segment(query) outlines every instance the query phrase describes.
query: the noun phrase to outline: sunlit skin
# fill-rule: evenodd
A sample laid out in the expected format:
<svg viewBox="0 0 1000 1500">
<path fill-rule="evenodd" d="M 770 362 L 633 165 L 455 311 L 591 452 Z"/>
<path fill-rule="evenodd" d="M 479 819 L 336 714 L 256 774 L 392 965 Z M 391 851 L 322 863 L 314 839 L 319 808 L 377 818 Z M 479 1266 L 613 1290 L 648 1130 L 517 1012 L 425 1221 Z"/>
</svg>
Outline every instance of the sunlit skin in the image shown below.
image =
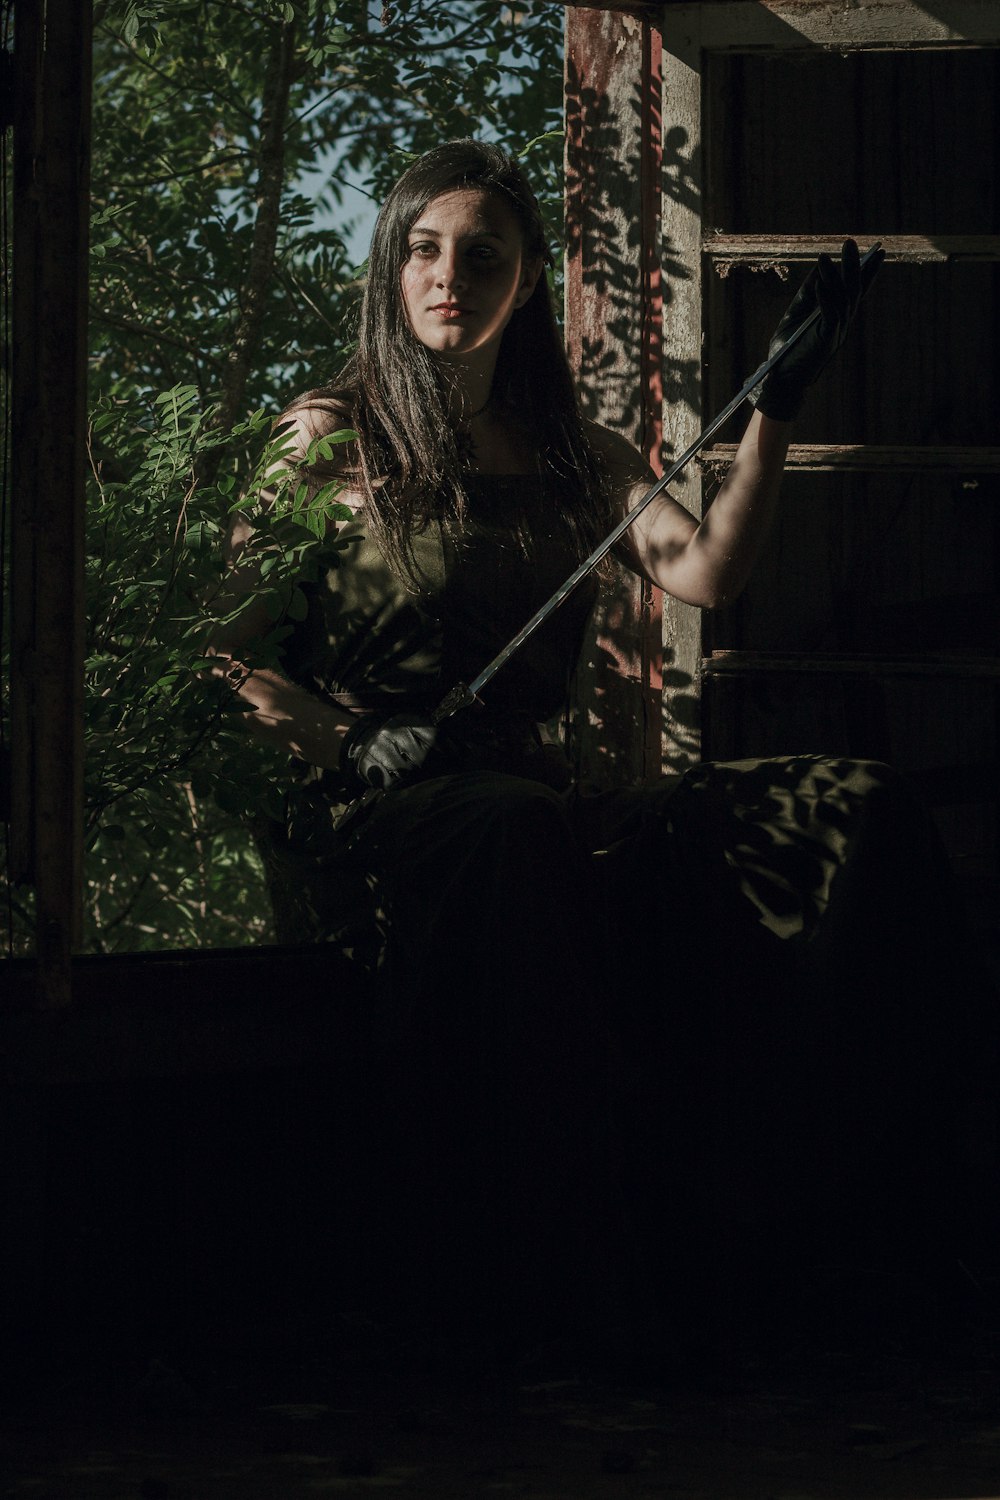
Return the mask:
<svg viewBox="0 0 1000 1500">
<path fill-rule="evenodd" d="M 434 354 L 466 410 L 476 411 L 488 397 L 502 336 L 514 312 L 529 300 L 541 272 L 541 262 L 525 255 L 521 227 L 513 211 L 497 195 L 476 187 L 449 192 L 432 200 L 419 215 L 408 236 L 408 255 L 402 269 L 400 287 L 407 318 L 417 339 Z"/>
</svg>

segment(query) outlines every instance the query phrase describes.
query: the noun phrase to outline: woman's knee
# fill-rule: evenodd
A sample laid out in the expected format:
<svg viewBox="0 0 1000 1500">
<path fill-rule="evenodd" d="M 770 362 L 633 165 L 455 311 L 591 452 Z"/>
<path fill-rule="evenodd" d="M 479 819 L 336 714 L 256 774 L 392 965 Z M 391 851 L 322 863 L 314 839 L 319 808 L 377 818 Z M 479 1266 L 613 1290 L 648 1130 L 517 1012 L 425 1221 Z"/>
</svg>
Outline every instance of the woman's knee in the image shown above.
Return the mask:
<svg viewBox="0 0 1000 1500">
<path fill-rule="evenodd" d="M 552 869 L 552 874 L 565 873 L 566 862 L 580 854 L 564 799 L 560 794 L 540 783 L 506 775 L 498 776 L 484 789 L 477 822 L 477 834 L 480 848 L 488 849 L 512 867 L 515 875 L 519 864 L 526 880 L 536 878 L 540 866 L 545 867 L 558 861 L 561 870 Z"/>
</svg>

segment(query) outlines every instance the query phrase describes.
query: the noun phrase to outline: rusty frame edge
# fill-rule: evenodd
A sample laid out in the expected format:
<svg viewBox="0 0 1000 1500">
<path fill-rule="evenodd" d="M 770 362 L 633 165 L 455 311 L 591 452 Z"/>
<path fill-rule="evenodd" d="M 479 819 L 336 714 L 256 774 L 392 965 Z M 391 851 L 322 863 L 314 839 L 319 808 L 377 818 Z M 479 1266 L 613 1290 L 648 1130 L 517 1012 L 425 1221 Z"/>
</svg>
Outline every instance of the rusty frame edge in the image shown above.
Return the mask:
<svg viewBox="0 0 1000 1500">
<path fill-rule="evenodd" d="M 11 383 L 10 566 L 9 604 L 10 654 L 10 813 L 7 878 L 15 885 L 30 883 L 34 875 L 34 732 L 33 675 L 35 536 L 32 500 L 38 489 L 37 445 L 31 440 L 37 384 L 38 349 L 33 333 L 38 321 L 36 268 L 38 259 L 39 223 L 32 204 L 35 164 L 41 148 L 42 7 L 38 0 L 15 0 L 12 202 Z"/>
<path fill-rule="evenodd" d="M 657 473 L 662 472 L 663 434 L 663 371 L 661 242 L 662 114 L 662 40 L 659 5 L 627 6 L 596 4 L 565 7 L 566 69 L 566 202 L 567 244 L 565 313 L 567 350 L 577 374 L 587 358 L 588 335 L 617 339 L 614 364 L 619 371 L 630 369 L 636 398 L 623 422 L 610 412 L 606 418 L 641 449 Z M 610 683 L 597 689 L 604 717 L 600 751 L 632 776 L 646 781 L 661 775 L 662 593 L 635 581 L 632 599 L 610 604 L 611 615 L 630 616 L 635 645 L 625 658 L 619 645 L 599 629 L 598 639 L 603 648 L 604 672 L 628 680 L 628 688 Z M 636 167 L 628 208 L 638 232 L 628 236 L 628 262 L 635 290 L 625 319 L 632 331 L 628 347 L 607 331 L 621 318 L 609 320 L 603 314 L 601 279 L 586 277 L 587 186 L 600 187 L 601 152 L 596 145 L 605 129 L 629 139 Z M 616 46 L 611 43 L 610 12 L 626 23 Z M 622 694 L 640 693 L 640 711 L 628 710 Z M 613 659 L 618 664 L 614 675 L 606 664 Z M 615 170 L 609 161 L 602 170 Z"/>
<path fill-rule="evenodd" d="M 15 368 L 12 433 L 20 453 L 12 507 L 12 549 L 18 576 L 11 632 L 20 654 L 12 666 L 12 694 L 17 700 L 16 786 L 27 801 L 17 808 L 19 852 L 29 854 L 27 870 L 36 892 L 36 997 L 42 1007 L 62 1006 L 71 1000 L 71 956 L 80 943 L 82 920 L 84 545 L 84 476 L 86 433 L 86 355 L 92 28 L 92 0 L 19 0 L 14 21 L 34 35 L 29 56 L 22 51 L 17 84 L 20 99 L 14 215 L 19 226 L 14 265 Z"/>
</svg>

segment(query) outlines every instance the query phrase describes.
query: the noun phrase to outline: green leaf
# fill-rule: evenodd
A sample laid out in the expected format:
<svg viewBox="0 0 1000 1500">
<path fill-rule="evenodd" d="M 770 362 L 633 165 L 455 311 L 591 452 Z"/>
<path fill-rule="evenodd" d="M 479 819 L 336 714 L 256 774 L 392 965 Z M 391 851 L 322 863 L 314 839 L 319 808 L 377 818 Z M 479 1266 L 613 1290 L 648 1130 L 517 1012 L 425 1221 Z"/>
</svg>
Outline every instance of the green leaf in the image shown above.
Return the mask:
<svg viewBox="0 0 1000 1500">
<path fill-rule="evenodd" d="M 564 140 L 565 132 L 561 128 L 547 131 L 534 137 L 530 140 L 515 153 L 518 158 L 523 158 L 533 151 L 537 146 L 554 142 L 560 142 Z"/>
<path fill-rule="evenodd" d="M 323 458 L 330 459 L 334 457 L 334 449 L 344 443 L 357 440 L 358 434 L 353 429 L 345 428 L 336 431 L 317 440 L 314 446 L 318 456 Z"/>
<path fill-rule="evenodd" d="M 196 768 L 191 775 L 191 784 L 192 790 L 196 796 L 206 798 L 212 795 L 216 779 L 206 770 Z"/>
<path fill-rule="evenodd" d="M 305 595 L 301 589 L 297 587 L 292 590 L 286 613 L 289 619 L 296 621 L 303 621 L 308 615 L 308 602 Z"/>
<path fill-rule="evenodd" d="M 216 805 L 226 813 L 237 815 L 244 811 L 246 804 L 245 795 L 236 787 L 230 784 L 220 783 L 214 789 L 213 795 Z"/>
<path fill-rule="evenodd" d="M 154 398 L 154 405 L 166 407 L 181 408 L 188 406 L 198 399 L 198 388 L 193 385 L 179 384 L 161 393 Z"/>
</svg>

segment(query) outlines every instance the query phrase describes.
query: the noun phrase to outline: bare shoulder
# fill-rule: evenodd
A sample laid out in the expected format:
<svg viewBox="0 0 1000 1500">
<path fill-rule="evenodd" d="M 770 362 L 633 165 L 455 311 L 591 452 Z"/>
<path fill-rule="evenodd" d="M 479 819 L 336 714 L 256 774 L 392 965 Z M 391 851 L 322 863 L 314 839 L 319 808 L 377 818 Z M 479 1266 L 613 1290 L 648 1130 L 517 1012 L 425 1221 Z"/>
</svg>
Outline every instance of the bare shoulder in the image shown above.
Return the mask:
<svg viewBox="0 0 1000 1500">
<path fill-rule="evenodd" d="M 242 564 L 246 548 L 254 534 L 253 512 L 258 508 L 270 509 L 284 492 L 296 488 L 304 481 L 313 495 L 331 483 L 337 486 L 336 500 L 356 512 L 363 503 L 353 481 L 356 444 L 347 411 L 322 397 L 314 398 L 310 395 L 294 402 L 273 420 L 270 439 L 252 482 L 231 514 L 223 551 L 230 570 Z"/>
<path fill-rule="evenodd" d="M 331 483 L 341 486 L 336 499 L 355 511 L 362 502 L 356 484 L 357 444 L 346 404 L 321 393 L 311 393 L 294 402 L 274 420 L 270 443 L 266 453 L 261 496 L 265 503 L 290 482 L 297 486 L 303 479 L 314 493 Z"/>
<path fill-rule="evenodd" d="M 646 482 L 654 477 L 651 467 L 639 451 L 621 434 L 599 423 L 586 420 L 585 427 L 586 435 L 599 461 L 603 465 L 614 488 L 629 488 L 637 484 Z"/>
<path fill-rule="evenodd" d="M 272 445 L 277 457 L 286 464 L 314 467 L 320 472 L 328 470 L 331 477 L 335 474 L 349 475 L 355 456 L 355 443 L 349 412 L 342 401 L 311 394 L 291 404 L 275 419 Z"/>
</svg>

